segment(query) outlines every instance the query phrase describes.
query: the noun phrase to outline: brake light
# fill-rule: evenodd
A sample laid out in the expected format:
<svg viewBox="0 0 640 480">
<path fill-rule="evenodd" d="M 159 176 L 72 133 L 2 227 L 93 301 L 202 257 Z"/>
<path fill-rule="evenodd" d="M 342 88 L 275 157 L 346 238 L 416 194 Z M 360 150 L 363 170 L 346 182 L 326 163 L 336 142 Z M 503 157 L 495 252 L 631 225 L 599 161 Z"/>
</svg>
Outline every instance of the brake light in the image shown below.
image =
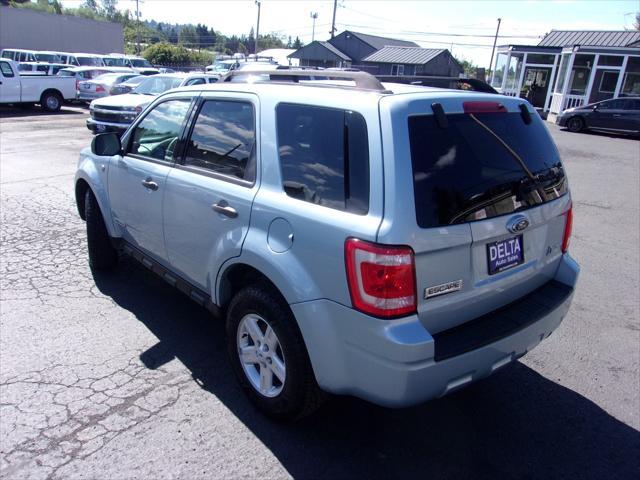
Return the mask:
<svg viewBox="0 0 640 480">
<path fill-rule="evenodd" d="M 97 93 L 101 92 L 104 92 L 105 90 L 101 85 L 97 85 L 99 86 L 96 86 L 96 91 Z"/>
<path fill-rule="evenodd" d="M 569 247 L 572 230 L 573 217 L 572 212 L 572 205 L 569 209 L 565 214 L 566 215 L 565 222 L 565 226 L 562 245 L 562 253 L 566 253 Z"/>
<path fill-rule="evenodd" d="M 463 109 L 465 114 L 495 113 L 507 113 L 506 107 L 502 104 L 498 102 L 484 101 L 468 101 L 463 103 Z"/>
<path fill-rule="evenodd" d="M 378 317 L 387 318 L 397 317 L 414 313 L 417 307 L 414 253 L 410 247 L 381 245 L 351 238 L 345 242 L 345 256 L 347 276 L 352 303 L 355 308 L 361 311 Z"/>
</svg>

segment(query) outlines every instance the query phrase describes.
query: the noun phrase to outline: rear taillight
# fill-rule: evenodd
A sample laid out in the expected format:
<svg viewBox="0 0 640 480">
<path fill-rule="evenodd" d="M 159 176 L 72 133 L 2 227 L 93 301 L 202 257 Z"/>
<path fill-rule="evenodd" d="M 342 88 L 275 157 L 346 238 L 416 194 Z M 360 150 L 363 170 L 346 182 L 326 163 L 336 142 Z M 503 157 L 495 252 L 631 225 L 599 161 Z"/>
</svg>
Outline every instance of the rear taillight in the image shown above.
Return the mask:
<svg viewBox="0 0 640 480">
<path fill-rule="evenodd" d="M 355 308 L 361 311 L 377 317 L 387 318 L 398 317 L 416 312 L 416 294 L 414 253 L 411 247 L 380 245 L 352 238 L 345 241 L 345 254 L 347 277 L 352 303 Z"/>
<path fill-rule="evenodd" d="M 463 109 L 465 114 L 495 113 L 507 113 L 506 107 L 502 104 L 498 102 L 486 101 L 467 101 L 463 103 Z"/>
<path fill-rule="evenodd" d="M 565 214 L 565 226 L 562 245 L 562 253 L 566 253 L 568 251 L 572 229 L 573 218 L 572 211 L 572 205 L 569 209 Z"/>
<path fill-rule="evenodd" d="M 105 90 L 101 85 L 97 85 L 96 87 L 96 91 L 97 93 L 104 92 Z"/>
</svg>

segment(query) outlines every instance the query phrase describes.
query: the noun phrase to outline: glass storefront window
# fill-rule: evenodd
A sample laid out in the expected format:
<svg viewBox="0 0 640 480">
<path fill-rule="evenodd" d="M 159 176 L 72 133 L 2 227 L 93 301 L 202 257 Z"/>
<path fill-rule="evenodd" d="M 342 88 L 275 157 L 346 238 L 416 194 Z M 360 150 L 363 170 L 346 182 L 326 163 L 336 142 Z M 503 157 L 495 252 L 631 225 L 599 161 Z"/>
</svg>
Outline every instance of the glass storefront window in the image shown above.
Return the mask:
<svg viewBox="0 0 640 480">
<path fill-rule="evenodd" d="M 505 90 L 506 89 L 512 90 L 516 88 L 516 85 L 519 79 L 523 63 L 522 59 L 512 54 L 509 65 L 507 73 L 507 78 L 505 86 Z"/>
<path fill-rule="evenodd" d="M 586 90 L 587 85 L 589 80 L 590 69 L 583 67 L 577 67 L 572 70 L 570 82 L 570 88 L 568 93 L 572 95 L 584 95 Z"/>
<path fill-rule="evenodd" d="M 555 93 L 562 93 L 564 85 L 567 70 L 570 59 L 570 54 L 563 54 L 561 60 L 559 71 L 558 80 L 556 86 Z"/>
<path fill-rule="evenodd" d="M 577 54 L 575 55 L 574 64 L 573 62 L 574 67 L 579 66 L 590 68 L 593 67 L 594 63 L 595 55 Z"/>
<path fill-rule="evenodd" d="M 622 56 L 618 56 L 606 55 L 604 56 L 600 56 L 598 60 L 598 65 L 601 66 L 622 66 L 624 57 Z"/>
<path fill-rule="evenodd" d="M 529 53 L 527 57 L 527 64 L 548 64 L 552 65 L 555 61 L 555 55 L 541 54 L 537 54 Z"/>
<path fill-rule="evenodd" d="M 629 57 L 628 60 L 625 75 L 621 92 L 621 96 L 640 96 L 640 57 Z"/>
<path fill-rule="evenodd" d="M 495 71 L 492 77 L 491 85 L 499 88 L 502 86 L 502 82 L 507 61 L 507 54 L 503 53 L 499 53 L 497 56 Z"/>
</svg>

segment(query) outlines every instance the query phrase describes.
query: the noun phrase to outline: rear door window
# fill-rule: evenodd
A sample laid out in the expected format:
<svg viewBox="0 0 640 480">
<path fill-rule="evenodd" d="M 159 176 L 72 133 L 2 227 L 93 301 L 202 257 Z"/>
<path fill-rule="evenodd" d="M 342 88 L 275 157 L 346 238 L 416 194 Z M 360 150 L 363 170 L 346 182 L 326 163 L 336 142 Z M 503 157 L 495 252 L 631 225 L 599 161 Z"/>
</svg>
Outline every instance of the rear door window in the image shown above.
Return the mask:
<svg viewBox="0 0 640 480">
<path fill-rule="evenodd" d="M 419 227 L 428 228 L 480 220 L 523 210 L 563 196 L 567 190 L 566 180 L 558 152 L 541 120 L 534 114 L 529 125 L 525 124 L 519 113 L 475 113 L 475 117 L 498 136 L 523 162 L 529 171 L 529 175 L 515 157 L 496 137 L 467 114 L 451 114 L 446 116 L 448 125 L 441 129 L 433 115 L 410 116 L 408 120 L 411 153 L 416 220 Z"/>
<path fill-rule="evenodd" d="M 284 191 L 291 197 L 332 208 L 359 214 L 367 214 L 369 205 L 369 166 L 368 137 L 365 119 L 359 113 L 338 109 L 292 104 L 281 104 L 276 108 L 278 146 Z"/>
</svg>

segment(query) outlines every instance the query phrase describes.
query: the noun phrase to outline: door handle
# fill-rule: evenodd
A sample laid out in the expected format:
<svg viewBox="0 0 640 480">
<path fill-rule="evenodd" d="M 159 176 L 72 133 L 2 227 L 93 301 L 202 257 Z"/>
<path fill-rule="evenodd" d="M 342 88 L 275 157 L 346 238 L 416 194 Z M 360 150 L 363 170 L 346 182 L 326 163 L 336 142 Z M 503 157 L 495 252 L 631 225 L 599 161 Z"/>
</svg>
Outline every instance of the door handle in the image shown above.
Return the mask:
<svg viewBox="0 0 640 480">
<path fill-rule="evenodd" d="M 234 208 L 230 206 L 226 200 L 220 200 L 219 202 L 212 205 L 213 210 L 230 218 L 235 218 L 238 216 L 238 212 Z"/>
<path fill-rule="evenodd" d="M 155 191 L 159 188 L 157 183 L 152 181 L 150 177 L 141 182 L 144 187 L 151 190 Z"/>
<path fill-rule="evenodd" d="M 620 114 L 613 114 L 613 117 L 619 117 L 622 115 Z"/>
</svg>

